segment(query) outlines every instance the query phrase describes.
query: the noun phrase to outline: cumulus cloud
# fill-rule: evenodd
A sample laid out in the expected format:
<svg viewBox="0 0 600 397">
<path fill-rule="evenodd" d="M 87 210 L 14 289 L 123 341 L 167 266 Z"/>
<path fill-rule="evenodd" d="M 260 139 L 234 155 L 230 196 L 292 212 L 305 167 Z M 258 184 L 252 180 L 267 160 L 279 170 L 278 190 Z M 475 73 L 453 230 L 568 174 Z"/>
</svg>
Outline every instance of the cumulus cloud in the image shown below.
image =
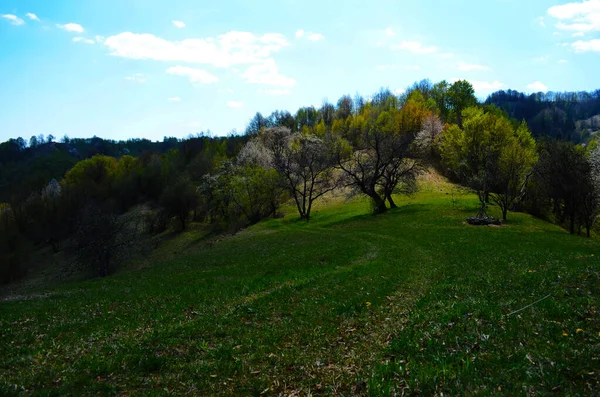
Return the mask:
<svg viewBox="0 0 600 397">
<path fill-rule="evenodd" d="M 403 42 L 390 46 L 394 50 L 405 50 L 417 54 L 428 54 L 433 53 L 438 51 L 438 48 L 434 46 L 426 46 L 419 42 L 413 41 L 403 41 Z"/>
<path fill-rule="evenodd" d="M 56 26 L 59 28 L 64 30 L 68 32 L 82 33 L 84 32 L 84 28 L 79 24 L 75 23 L 68 23 L 66 24 L 57 24 Z"/>
<path fill-rule="evenodd" d="M 588 1 L 566 3 L 567 4 L 550 7 L 547 11 L 548 14 L 559 21 L 556 25 L 557 29 L 580 32 L 600 31 L 600 0 L 587 0 Z"/>
<path fill-rule="evenodd" d="M 79 42 L 87 44 L 95 44 L 95 41 L 91 39 L 87 39 L 83 37 L 76 37 L 71 40 L 74 42 Z"/>
<path fill-rule="evenodd" d="M 417 71 L 421 69 L 422 68 L 418 65 L 410 65 L 406 66 L 407 71 L 408 70 Z"/>
<path fill-rule="evenodd" d="M 293 87 L 296 83 L 295 79 L 285 76 L 279 73 L 277 65 L 273 59 L 266 59 L 263 63 L 251 66 L 241 74 L 241 77 L 245 79 L 247 83 L 254 84 L 270 85 L 284 87 Z"/>
<path fill-rule="evenodd" d="M 406 92 L 406 89 L 404 89 L 398 88 L 400 89 L 396 89 L 392 92 L 396 95 L 400 95 Z"/>
<path fill-rule="evenodd" d="M 144 83 L 146 82 L 146 78 L 144 74 L 140 73 L 136 73 L 129 76 L 126 76 L 125 79 L 131 81 L 138 83 Z"/>
<path fill-rule="evenodd" d="M 312 33 L 307 36 L 307 39 L 311 41 L 320 41 L 326 38 L 325 37 L 325 36 L 319 33 Z"/>
<path fill-rule="evenodd" d="M 564 64 L 568 63 L 568 61 L 563 59 L 562 59 L 557 62 L 560 64 Z"/>
<path fill-rule="evenodd" d="M 183 21 L 173 20 L 172 22 L 174 26 L 178 28 L 182 28 L 186 27 L 186 25 Z"/>
<path fill-rule="evenodd" d="M 459 62 L 457 65 L 458 70 L 465 72 L 474 71 L 480 71 L 491 70 L 491 68 L 487 66 L 478 64 L 471 64 L 463 62 Z"/>
<path fill-rule="evenodd" d="M 261 94 L 277 96 L 289 95 L 293 92 L 289 89 L 268 89 L 264 90 L 258 90 L 258 93 Z"/>
<path fill-rule="evenodd" d="M 443 53 L 445 54 L 440 54 L 439 57 L 443 59 L 449 59 L 454 57 L 454 54 L 450 53 Z"/>
<path fill-rule="evenodd" d="M 235 65 L 260 63 L 284 47 L 289 46 L 289 43 L 282 34 L 271 33 L 258 36 L 248 32 L 231 31 L 215 38 L 186 39 L 181 41 L 169 41 L 150 34 L 137 34 L 129 32 L 121 33 L 107 38 L 104 43 L 111 51 L 111 55 L 121 57 L 133 59 L 147 59 L 151 60 L 208 64 L 218 67 L 230 67 Z"/>
<path fill-rule="evenodd" d="M 37 21 L 39 22 L 40 20 L 36 14 L 32 13 L 27 13 L 25 14 L 30 20 Z"/>
<path fill-rule="evenodd" d="M 25 21 L 15 15 L 11 14 L 6 14 L 2 15 L 2 18 L 7 20 L 10 21 L 11 24 L 16 26 L 20 26 L 25 24 Z"/>
<path fill-rule="evenodd" d="M 526 87 L 534 91 L 535 92 L 546 92 L 548 91 L 548 87 L 542 83 L 538 81 L 535 82 L 530 84 L 529 83 Z"/>
<path fill-rule="evenodd" d="M 600 52 L 600 39 L 592 39 L 594 40 L 584 41 L 580 40 L 575 42 L 571 45 L 573 49 L 577 52 Z"/>
<path fill-rule="evenodd" d="M 395 33 L 391 27 L 387 27 L 389 28 L 386 28 L 384 32 L 386 36 L 391 37 L 395 36 Z"/>
<path fill-rule="evenodd" d="M 173 102 L 178 102 L 182 100 L 178 97 L 171 97 L 166 100 Z"/>
<path fill-rule="evenodd" d="M 235 101 L 228 101 L 227 103 L 226 101 L 226 106 L 232 108 L 240 108 L 244 106 L 244 104 L 243 102 Z"/>
<path fill-rule="evenodd" d="M 296 39 L 300 39 L 305 38 L 310 41 L 319 41 L 325 39 L 325 36 L 319 33 L 309 32 L 307 32 L 301 29 L 300 29 L 295 32 L 295 37 Z"/>
<path fill-rule="evenodd" d="M 183 66 L 178 65 L 167 69 L 166 73 L 179 76 L 186 77 L 193 83 L 204 84 L 209 84 L 218 82 L 219 80 L 217 77 L 204 70 Z"/>
</svg>

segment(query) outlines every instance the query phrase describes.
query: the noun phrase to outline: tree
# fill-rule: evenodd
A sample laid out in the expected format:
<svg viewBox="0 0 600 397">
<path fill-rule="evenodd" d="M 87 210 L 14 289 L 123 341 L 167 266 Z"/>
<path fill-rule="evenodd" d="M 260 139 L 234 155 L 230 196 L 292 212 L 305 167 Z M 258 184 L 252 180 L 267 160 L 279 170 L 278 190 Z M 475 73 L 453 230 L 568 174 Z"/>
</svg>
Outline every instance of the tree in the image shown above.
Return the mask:
<svg viewBox="0 0 600 397">
<path fill-rule="evenodd" d="M 450 114 L 451 121 L 457 124 L 462 128 L 463 124 L 463 111 L 468 108 L 476 105 L 477 103 L 473 86 L 467 80 L 458 80 L 451 85 L 448 89 L 447 97 L 447 102 L 450 108 Z"/>
<path fill-rule="evenodd" d="M 575 234 L 578 223 L 586 227 L 588 234 L 595 218 L 598 205 L 597 192 L 594 185 L 595 179 L 595 160 L 593 155 L 591 161 L 587 158 L 584 148 L 567 142 L 551 141 L 545 141 L 540 144 L 539 160 L 535 168 L 535 175 L 551 203 L 556 220 L 560 224 L 566 224 L 570 233 Z"/>
<path fill-rule="evenodd" d="M 431 96 L 435 102 L 437 109 L 439 113 L 439 117 L 444 121 L 449 121 L 450 107 L 449 93 L 450 85 L 447 81 L 444 80 L 440 82 L 435 84 L 434 85 L 431 91 Z"/>
<path fill-rule="evenodd" d="M 0 285 L 12 282 L 20 278 L 26 274 L 25 264 L 27 259 L 27 243 L 25 238 L 21 235 L 11 206 L 5 203 L 0 203 Z"/>
<path fill-rule="evenodd" d="M 241 158 L 255 158 L 254 163 L 267 168 L 274 168 L 279 174 L 284 187 L 294 200 L 301 219 L 309 221 L 314 201 L 337 187 L 337 182 L 332 167 L 335 163 L 335 158 L 323 140 L 313 134 L 292 133 L 288 128 L 271 128 L 263 131 L 257 140 L 251 141 L 246 145 L 246 149 L 240 153 Z M 251 150 L 254 155 L 248 155 Z"/>
<path fill-rule="evenodd" d="M 175 217 L 179 220 L 182 230 L 185 230 L 190 213 L 198 204 L 198 196 L 197 189 L 191 182 L 187 176 L 182 176 L 176 180 L 173 184 L 167 186 L 161 197 L 160 203 L 165 209 L 168 216 Z"/>
<path fill-rule="evenodd" d="M 440 145 L 440 149 L 443 165 L 458 179 L 476 191 L 480 202 L 480 208 L 478 217 L 483 218 L 486 214 L 487 198 L 493 186 L 495 173 L 503 148 L 510 140 L 513 135 L 512 126 L 507 119 L 492 114 L 486 113 L 480 108 L 472 107 L 464 110 L 462 114 L 463 121 L 463 129 L 455 124 L 443 133 Z"/>
<path fill-rule="evenodd" d="M 81 268 L 88 268 L 93 271 L 94 275 L 98 277 L 105 277 L 112 273 L 117 248 L 120 244 L 117 236 L 124 226 L 115 216 L 105 209 L 95 204 L 89 203 L 82 210 L 79 216 L 78 226 L 75 236 L 78 263 Z"/>
<path fill-rule="evenodd" d="M 490 194 L 491 200 L 499 206 L 502 212 L 503 221 L 507 220 L 507 212 L 513 208 L 517 201 L 523 197 L 534 165 L 537 160 L 536 145 L 534 140 L 525 122 L 523 122 L 514 132 L 513 136 L 508 139 L 500 149 L 500 153 L 492 170 L 493 175 L 491 183 Z"/>
<path fill-rule="evenodd" d="M 412 112 L 408 111 L 404 113 L 400 112 L 394 107 L 389 107 L 389 110 L 382 110 L 369 103 L 358 116 L 353 120 L 351 128 L 353 135 L 357 137 L 357 146 L 353 148 L 348 140 L 336 134 L 335 150 L 337 166 L 343 171 L 346 177 L 346 186 L 351 188 L 355 192 L 367 195 L 373 201 L 375 214 L 387 211 L 386 200 L 395 207 L 391 194 L 401 182 L 404 177 L 410 178 L 410 174 L 407 170 L 417 170 L 406 165 L 410 155 L 410 149 L 417 132 L 408 127 Z"/>
<path fill-rule="evenodd" d="M 245 134 L 249 136 L 256 136 L 260 132 L 262 128 L 268 127 L 268 120 L 258 111 L 255 116 L 251 119 L 246 129 Z"/>
</svg>

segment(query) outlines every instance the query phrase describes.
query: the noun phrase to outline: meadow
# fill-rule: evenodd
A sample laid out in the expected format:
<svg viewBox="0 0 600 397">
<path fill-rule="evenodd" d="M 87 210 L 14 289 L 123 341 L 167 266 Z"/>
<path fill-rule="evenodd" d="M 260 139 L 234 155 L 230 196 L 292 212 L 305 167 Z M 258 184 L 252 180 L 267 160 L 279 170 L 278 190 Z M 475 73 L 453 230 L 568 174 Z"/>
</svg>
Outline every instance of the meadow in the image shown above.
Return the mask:
<svg viewBox="0 0 600 397">
<path fill-rule="evenodd" d="M 476 227 L 465 224 L 465 218 L 477 212 L 478 199 L 440 180 L 425 182 L 417 195 L 397 199 L 399 208 L 373 217 L 368 201 L 330 199 L 318 205 L 309 224 L 298 220 L 291 207 L 283 219 L 269 219 L 227 238 L 206 237 L 202 225 L 192 225 L 189 230 L 164 241 L 149 257 L 132 262 L 114 276 L 96 280 L 72 282 L 52 287 L 36 284 L 0 299 L 0 394 L 5 395 L 250 395 L 550 395 L 596 395 L 600 393 L 600 252 L 598 239 L 570 235 L 557 226 L 523 213 L 511 213 L 502 227 Z"/>
</svg>

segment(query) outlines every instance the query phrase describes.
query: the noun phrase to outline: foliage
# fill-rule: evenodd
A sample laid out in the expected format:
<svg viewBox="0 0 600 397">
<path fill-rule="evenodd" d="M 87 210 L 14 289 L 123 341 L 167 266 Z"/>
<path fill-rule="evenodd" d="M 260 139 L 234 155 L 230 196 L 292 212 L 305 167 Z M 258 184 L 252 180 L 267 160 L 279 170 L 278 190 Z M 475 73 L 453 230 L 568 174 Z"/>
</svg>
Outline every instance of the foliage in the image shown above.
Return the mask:
<svg viewBox="0 0 600 397">
<path fill-rule="evenodd" d="M 454 125 L 444 132 L 440 144 L 440 151 L 443 164 L 457 179 L 465 183 L 477 192 L 480 202 L 479 217 L 485 217 L 488 196 L 501 206 L 504 220 L 507 212 L 523 192 L 529 171 L 535 161 L 535 144 L 524 124 L 515 130 L 507 119 L 479 108 L 467 108 L 463 113 L 463 128 Z"/>
<path fill-rule="evenodd" d="M 550 204 L 556 220 L 560 224 L 565 224 L 572 235 L 582 227 L 586 228 L 588 236 L 597 214 L 598 206 L 598 191 L 593 172 L 596 166 L 591 164 L 583 148 L 566 142 L 546 141 L 540 145 L 539 153 L 540 159 L 536 166 L 534 175 L 536 180 Z"/>
<path fill-rule="evenodd" d="M 338 178 L 335 177 L 333 169 L 335 158 L 330 149 L 323 140 L 313 134 L 297 133 L 293 134 L 290 130 L 284 127 L 264 129 L 259 136 L 247 144 L 238 157 L 242 163 L 257 165 L 267 169 L 274 169 L 279 175 L 280 186 L 287 191 L 294 200 L 301 219 L 309 221 L 312 208 L 315 201 L 337 187 Z"/>
<path fill-rule="evenodd" d="M 160 201 L 161 204 L 165 210 L 167 216 L 172 217 L 176 217 L 180 223 L 182 231 L 186 228 L 187 223 L 191 211 L 195 209 L 198 205 L 198 196 L 197 187 L 193 185 L 189 178 L 184 175 L 176 180 L 173 184 L 167 186 L 162 195 Z"/>
</svg>

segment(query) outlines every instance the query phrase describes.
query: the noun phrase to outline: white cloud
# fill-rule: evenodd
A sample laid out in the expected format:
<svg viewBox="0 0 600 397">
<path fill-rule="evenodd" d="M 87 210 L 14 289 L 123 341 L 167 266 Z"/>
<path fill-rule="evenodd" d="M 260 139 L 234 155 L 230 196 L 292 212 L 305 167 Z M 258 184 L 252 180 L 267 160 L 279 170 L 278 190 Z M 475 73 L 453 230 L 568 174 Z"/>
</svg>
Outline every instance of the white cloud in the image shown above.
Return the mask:
<svg viewBox="0 0 600 397">
<path fill-rule="evenodd" d="M 91 39 L 87 39 L 83 37 L 76 37 L 71 40 L 74 42 L 81 42 L 87 44 L 95 44 L 95 41 Z"/>
<path fill-rule="evenodd" d="M 424 46 L 422 43 L 413 41 L 404 41 L 400 43 L 390 47 L 394 50 L 406 50 L 413 53 L 418 54 L 427 54 L 437 52 L 438 48 L 434 46 Z"/>
<path fill-rule="evenodd" d="M 178 97 L 171 97 L 166 100 L 173 102 L 178 102 L 182 100 Z"/>
<path fill-rule="evenodd" d="M 445 54 L 440 54 L 439 57 L 443 59 L 449 59 L 454 57 L 454 54 L 450 53 L 443 53 Z"/>
<path fill-rule="evenodd" d="M 233 93 L 234 91 L 234 90 L 230 88 L 228 89 L 221 89 L 217 90 L 217 92 L 222 93 Z"/>
<path fill-rule="evenodd" d="M 570 36 L 573 37 L 582 37 L 586 34 L 583 32 L 577 32 L 575 33 L 574 33 Z"/>
<path fill-rule="evenodd" d="M 542 83 L 538 81 L 535 82 L 527 85 L 527 87 L 535 92 L 546 92 L 548 91 L 548 87 Z"/>
<path fill-rule="evenodd" d="M 556 25 L 557 29 L 581 32 L 585 32 L 600 31 L 600 0 L 589 0 L 581 2 L 573 2 L 562 5 L 554 6 L 548 9 L 547 13 L 560 21 Z"/>
<path fill-rule="evenodd" d="M 536 62 L 545 62 L 549 60 L 551 58 L 548 56 L 539 56 L 541 57 L 537 57 L 533 59 Z"/>
<path fill-rule="evenodd" d="M 397 65 L 378 65 L 376 68 L 377 71 L 392 70 L 393 70 L 397 69 Z"/>
<path fill-rule="evenodd" d="M 375 46 L 380 47 L 384 46 L 386 43 L 383 41 L 377 41 L 375 44 Z"/>
<path fill-rule="evenodd" d="M 491 70 L 491 68 L 487 66 L 478 64 L 470 64 L 463 62 L 458 62 L 457 66 L 458 70 L 465 72 L 476 71 L 482 71 Z"/>
<path fill-rule="evenodd" d="M 234 108 L 240 108 L 244 106 L 243 102 L 235 101 L 228 101 L 226 104 L 227 107 Z"/>
<path fill-rule="evenodd" d="M 25 15 L 31 20 L 37 21 L 39 22 L 40 20 L 36 14 L 32 13 L 26 13 Z"/>
<path fill-rule="evenodd" d="M 2 18 L 7 20 L 11 22 L 11 24 L 16 26 L 20 26 L 25 24 L 25 21 L 15 15 L 9 14 L 6 14 L 2 15 Z"/>
<path fill-rule="evenodd" d="M 138 34 L 126 32 L 109 37 L 105 40 L 105 44 L 111 51 L 111 55 L 121 57 L 133 59 L 146 59 L 162 61 L 181 62 L 208 64 L 220 67 L 230 67 L 236 65 L 262 63 L 274 53 L 290 44 L 282 34 L 271 33 L 258 36 L 248 32 L 231 31 L 213 38 L 186 39 L 182 41 L 169 41 L 150 34 Z"/>
<path fill-rule="evenodd" d="M 396 89 L 392 92 L 397 96 L 402 94 L 406 92 L 406 89 L 404 89 L 398 88 L 400 89 Z"/>
<path fill-rule="evenodd" d="M 409 70 L 417 71 L 421 69 L 421 67 L 417 65 L 410 65 L 406 66 L 406 69 Z"/>
<path fill-rule="evenodd" d="M 295 32 L 295 38 L 298 39 L 306 38 L 307 40 L 314 41 L 319 41 L 325 39 L 325 36 L 319 33 L 309 32 L 307 32 L 301 29 L 300 29 Z"/>
<path fill-rule="evenodd" d="M 385 29 L 385 35 L 389 37 L 391 37 L 395 36 L 395 33 L 392 28 L 389 27 Z"/>
<path fill-rule="evenodd" d="M 144 83 L 146 82 L 146 78 L 144 74 L 140 73 L 138 73 L 128 76 L 126 76 L 125 79 L 131 81 L 139 83 Z"/>
<path fill-rule="evenodd" d="M 319 33 L 312 33 L 307 36 L 307 39 L 311 41 L 319 41 L 325 39 L 325 36 Z"/>
<path fill-rule="evenodd" d="M 293 92 L 289 89 L 268 89 L 264 90 L 258 90 L 258 93 L 261 94 L 277 96 L 289 95 Z"/>
<path fill-rule="evenodd" d="M 557 62 L 560 64 L 564 64 L 568 63 L 568 61 L 563 59 L 562 59 Z"/>
<path fill-rule="evenodd" d="M 179 66 L 170 67 L 165 73 L 175 75 L 186 77 L 193 83 L 204 84 L 209 84 L 218 82 L 219 80 L 217 77 L 205 71 L 205 70 L 182 66 L 178 65 Z"/>
<path fill-rule="evenodd" d="M 105 38 L 104 36 L 96 35 L 95 37 L 95 41 L 100 44 L 100 43 L 104 43 Z"/>
<path fill-rule="evenodd" d="M 254 84 L 273 85 L 283 87 L 291 87 L 296 84 L 296 80 L 292 78 L 279 74 L 278 68 L 274 60 L 271 57 L 260 64 L 251 66 L 241 74 L 241 77 L 245 79 L 247 83 Z"/>
<path fill-rule="evenodd" d="M 69 32 L 83 33 L 84 32 L 84 28 L 79 24 L 75 23 L 68 23 L 63 25 L 59 24 L 55 25 L 59 28 Z"/>
<path fill-rule="evenodd" d="M 172 22 L 174 26 L 176 26 L 178 28 L 183 28 L 187 25 L 182 21 L 174 20 Z"/>
<path fill-rule="evenodd" d="M 600 52 L 600 39 L 592 39 L 594 40 L 584 41 L 580 40 L 575 42 L 571 45 L 573 49 L 577 52 L 590 52 L 588 51 L 596 52 Z"/>
</svg>

